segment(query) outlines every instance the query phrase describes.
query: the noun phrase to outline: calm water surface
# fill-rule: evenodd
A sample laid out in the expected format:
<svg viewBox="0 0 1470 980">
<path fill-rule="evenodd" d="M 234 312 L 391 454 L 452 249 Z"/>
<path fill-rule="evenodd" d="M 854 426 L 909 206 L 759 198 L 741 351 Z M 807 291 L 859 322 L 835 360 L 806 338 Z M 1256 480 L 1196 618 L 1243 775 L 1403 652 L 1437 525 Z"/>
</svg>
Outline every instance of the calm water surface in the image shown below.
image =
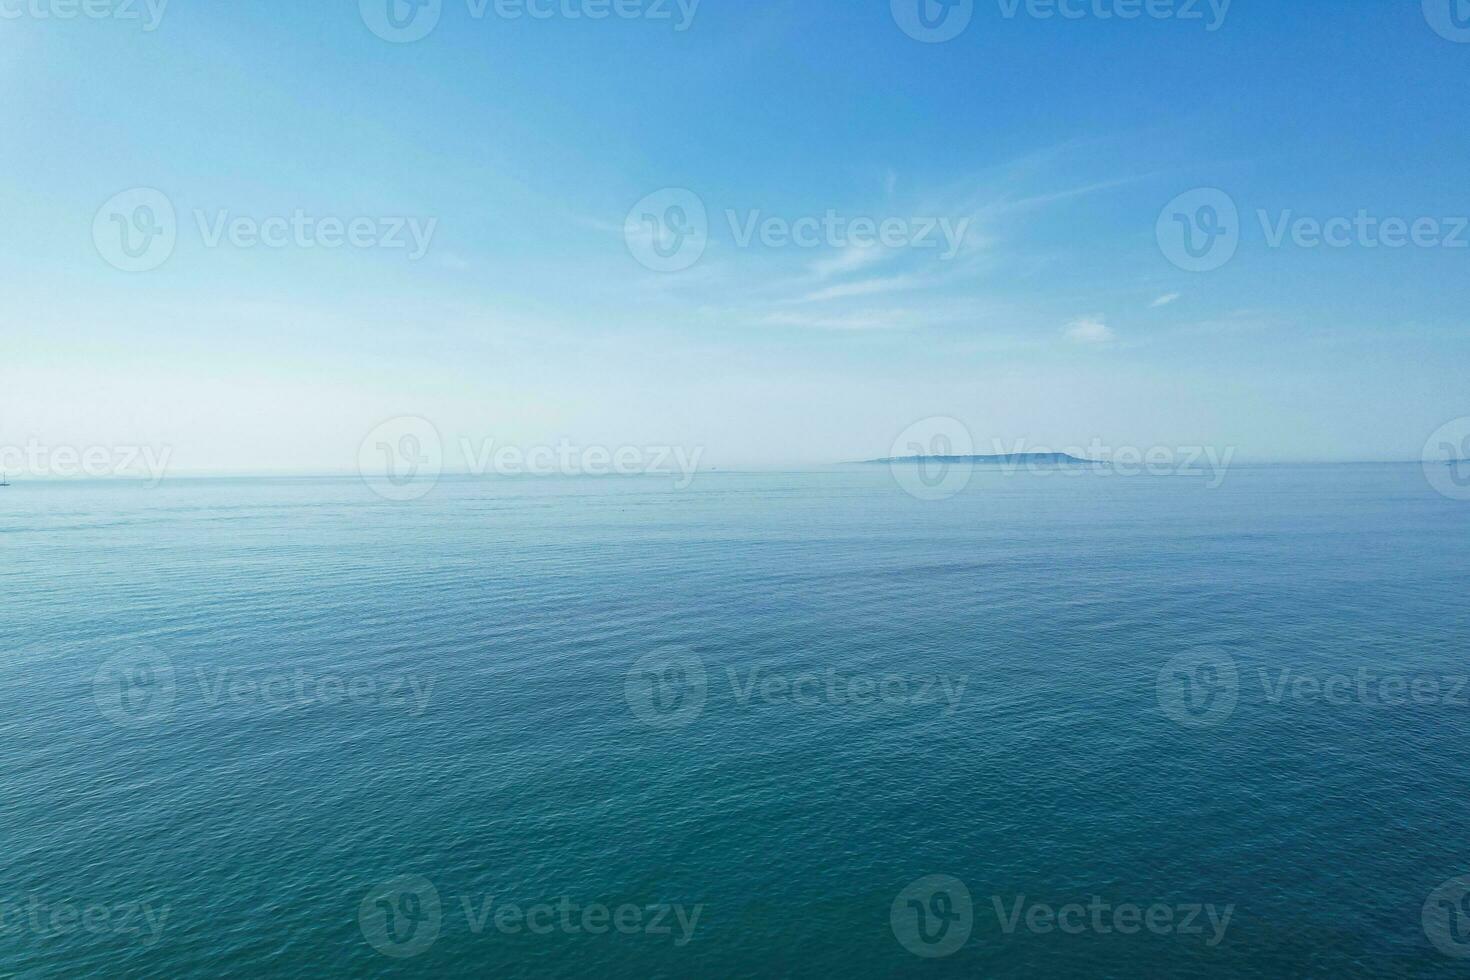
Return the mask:
<svg viewBox="0 0 1470 980">
<path fill-rule="evenodd" d="M 22 483 L 0 492 L 2 768 L 0 772 L 0 974 L 26 976 L 770 976 L 1464 976 L 1470 963 L 1435 948 L 1424 927 L 1428 899 L 1454 953 L 1470 922 L 1430 893 L 1470 869 L 1470 691 L 1454 687 L 1469 671 L 1470 505 L 1435 495 L 1416 466 L 1235 467 L 1217 490 L 1194 478 L 978 473 L 961 496 L 927 503 L 903 494 L 885 468 L 702 476 L 681 492 L 664 479 L 445 479 L 424 501 L 388 504 L 355 480 L 171 481 L 161 485 Z M 1117 909 L 1160 907 L 1180 927 L 1194 905 L 1230 915 L 1222 933 L 1201 910 L 1195 928 L 1115 929 Z M 1072 902 L 1108 910 L 1065 932 L 1047 914 Z"/>
</svg>

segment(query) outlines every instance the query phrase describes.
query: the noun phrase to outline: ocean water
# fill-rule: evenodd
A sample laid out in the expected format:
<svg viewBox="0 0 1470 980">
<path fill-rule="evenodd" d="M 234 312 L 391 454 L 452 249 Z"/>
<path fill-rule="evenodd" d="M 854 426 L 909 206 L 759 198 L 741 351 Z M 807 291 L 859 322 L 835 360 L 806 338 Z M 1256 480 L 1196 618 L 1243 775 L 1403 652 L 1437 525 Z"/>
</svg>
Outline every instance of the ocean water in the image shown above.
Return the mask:
<svg viewBox="0 0 1470 980">
<path fill-rule="evenodd" d="M 1456 878 L 1470 873 L 1470 612 L 1470 504 L 1435 494 L 1417 466 L 1234 467 L 1218 488 L 1199 478 L 978 472 L 962 494 L 933 502 L 907 496 L 882 466 L 803 473 L 707 473 L 681 491 L 665 479 L 444 479 L 425 500 L 391 504 L 350 479 L 18 484 L 0 492 L 0 738 L 0 976 L 594 976 L 1457 977 L 1470 971 L 1470 900 Z"/>
</svg>

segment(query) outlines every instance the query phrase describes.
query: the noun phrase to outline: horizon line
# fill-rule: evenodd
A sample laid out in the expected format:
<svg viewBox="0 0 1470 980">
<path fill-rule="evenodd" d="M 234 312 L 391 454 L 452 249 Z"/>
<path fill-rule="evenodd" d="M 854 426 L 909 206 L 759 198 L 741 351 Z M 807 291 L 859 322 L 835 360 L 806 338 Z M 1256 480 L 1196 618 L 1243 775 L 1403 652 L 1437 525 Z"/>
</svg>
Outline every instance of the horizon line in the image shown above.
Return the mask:
<svg viewBox="0 0 1470 980">
<path fill-rule="evenodd" d="M 240 470 L 184 470 L 156 478 L 145 475 L 75 475 L 0 473 L 0 479 L 37 483 L 135 483 L 159 485 L 170 480 L 283 479 L 362 479 L 363 475 L 356 470 L 282 469 L 244 469 Z M 697 474 L 780 472 L 793 473 L 812 472 L 850 467 L 888 465 L 929 459 L 974 459 L 997 458 L 980 455 L 891 457 L 823 463 L 749 463 L 698 468 Z M 1416 459 L 1279 459 L 1275 460 L 1234 460 L 1230 467 L 1309 466 L 1421 466 L 1429 462 L 1449 465 L 1450 461 Z M 595 479 L 668 476 L 664 473 L 503 473 L 492 471 L 444 470 L 436 478 L 526 479 L 565 478 Z M 1076 458 L 1079 465 L 1108 465 L 1113 461 Z M 1021 453 L 1007 456 L 1059 455 Z"/>
</svg>

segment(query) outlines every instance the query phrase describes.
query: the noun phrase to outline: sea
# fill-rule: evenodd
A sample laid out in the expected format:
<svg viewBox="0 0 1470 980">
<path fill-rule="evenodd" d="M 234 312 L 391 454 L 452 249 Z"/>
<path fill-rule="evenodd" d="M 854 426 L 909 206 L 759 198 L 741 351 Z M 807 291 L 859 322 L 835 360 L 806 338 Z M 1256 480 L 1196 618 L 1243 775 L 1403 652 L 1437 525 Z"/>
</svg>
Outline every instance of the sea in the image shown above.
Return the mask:
<svg viewBox="0 0 1470 980">
<path fill-rule="evenodd" d="M 976 469 L 961 488 L 921 493 L 886 466 L 699 474 L 688 487 L 666 477 L 444 477 L 419 500 L 386 500 L 357 477 L 166 480 L 162 483 L 18 481 L 0 491 L 0 976 L 33 977 L 959 977 L 1465 977 L 1470 967 L 1470 502 L 1436 490 L 1419 465 L 1234 465 L 1220 482 L 1193 475 Z"/>
</svg>

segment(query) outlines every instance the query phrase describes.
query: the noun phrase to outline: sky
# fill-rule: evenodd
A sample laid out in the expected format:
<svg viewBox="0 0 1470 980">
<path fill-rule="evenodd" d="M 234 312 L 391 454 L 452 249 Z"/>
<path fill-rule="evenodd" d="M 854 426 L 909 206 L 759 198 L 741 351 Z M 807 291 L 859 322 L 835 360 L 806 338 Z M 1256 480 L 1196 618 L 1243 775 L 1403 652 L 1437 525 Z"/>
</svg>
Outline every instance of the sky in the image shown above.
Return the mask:
<svg viewBox="0 0 1470 980">
<path fill-rule="evenodd" d="M 0 0 L 0 283 L 0 446 L 167 446 L 179 472 L 336 472 L 352 468 L 365 437 L 387 419 L 428 418 L 442 436 L 449 470 L 464 444 L 699 447 L 712 466 L 810 465 L 890 455 L 899 434 L 925 418 L 959 419 L 977 447 L 1230 446 L 1240 461 L 1417 459 L 1432 431 L 1470 413 L 1470 166 L 1463 102 L 1470 68 L 1470 10 L 1447 1 L 1239 0 L 560 0 L 337 0 L 283 5 L 170 0 Z M 1337 218 L 1332 245 L 1312 233 Z"/>
</svg>

